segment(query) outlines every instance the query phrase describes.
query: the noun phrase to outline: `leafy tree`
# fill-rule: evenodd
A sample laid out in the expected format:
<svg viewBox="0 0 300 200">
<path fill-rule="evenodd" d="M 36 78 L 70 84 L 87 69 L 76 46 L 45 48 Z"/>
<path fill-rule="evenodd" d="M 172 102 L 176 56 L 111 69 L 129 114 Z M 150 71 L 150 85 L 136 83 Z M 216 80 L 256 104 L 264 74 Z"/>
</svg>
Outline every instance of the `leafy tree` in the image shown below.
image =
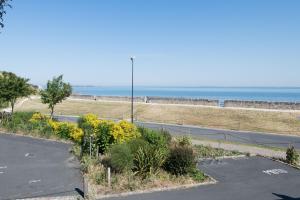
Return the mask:
<svg viewBox="0 0 300 200">
<path fill-rule="evenodd" d="M 0 73 L 0 98 L 2 102 L 9 102 L 11 107 L 11 111 L 13 114 L 15 104 L 18 98 L 25 97 L 26 97 L 34 93 L 35 91 L 31 84 L 28 83 L 29 79 L 24 79 L 26 78 L 19 77 L 13 73 L 9 72 L 4 72 Z"/>
<path fill-rule="evenodd" d="M 41 94 L 41 97 L 42 103 L 47 104 L 50 110 L 51 118 L 53 117 L 54 109 L 55 105 L 62 102 L 64 100 L 71 95 L 72 91 L 72 88 L 70 84 L 68 83 L 63 82 L 63 75 L 58 76 L 60 77 L 55 77 L 51 80 L 53 81 L 48 81 L 46 89 L 42 90 L 40 94 Z"/>
<path fill-rule="evenodd" d="M 3 21 L 3 17 L 6 13 L 5 7 L 10 7 L 11 9 L 11 6 L 8 2 L 12 0 L 0 0 L 0 28 L 3 28 L 4 26 Z"/>
</svg>

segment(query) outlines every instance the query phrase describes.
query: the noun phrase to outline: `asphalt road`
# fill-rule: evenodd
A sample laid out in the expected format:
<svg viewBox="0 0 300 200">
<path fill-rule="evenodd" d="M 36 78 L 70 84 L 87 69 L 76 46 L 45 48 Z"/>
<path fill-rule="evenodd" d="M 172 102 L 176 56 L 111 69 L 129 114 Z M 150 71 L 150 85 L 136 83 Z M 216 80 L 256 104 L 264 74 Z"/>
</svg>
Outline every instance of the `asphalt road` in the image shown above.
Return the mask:
<svg viewBox="0 0 300 200">
<path fill-rule="evenodd" d="M 0 134 L 0 200 L 10 199 L 39 197 L 44 196 L 69 196 L 78 195 L 83 189 L 82 180 L 78 162 L 69 151 L 70 145 L 58 142 L 36 139 L 8 134 Z"/>
<path fill-rule="evenodd" d="M 227 159 L 219 161 L 205 161 L 199 164 L 199 168 L 216 179 L 218 183 L 214 185 L 199 186 L 199 187 L 182 190 L 160 192 L 116 198 L 112 198 L 109 200 L 183 200 L 181 199 L 188 200 L 300 200 L 300 192 L 299 188 L 300 182 L 300 171 L 289 166 L 260 157 L 252 157 L 250 158 L 246 158 L 234 160 L 232 159 Z"/>
<path fill-rule="evenodd" d="M 213 129 L 190 126 L 175 125 L 163 124 L 150 123 L 138 122 L 139 125 L 154 129 L 163 129 L 167 130 L 172 133 L 178 135 L 183 135 L 183 134 L 197 137 L 209 139 L 214 140 L 226 140 L 232 142 L 236 142 L 246 144 L 251 144 L 264 146 L 269 147 L 275 147 L 286 148 L 292 145 L 296 148 L 300 150 L 300 137 L 294 136 L 289 136 L 276 134 L 272 134 L 255 132 L 251 132 L 237 131 L 227 130 Z"/>
<path fill-rule="evenodd" d="M 154 129 L 164 129 L 175 135 L 187 135 L 206 139 L 215 140 L 221 140 L 240 143 L 247 144 L 259 145 L 269 147 L 275 147 L 286 148 L 290 145 L 294 145 L 296 149 L 300 150 L 300 137 L 294 136 L 288 136 L 284 135 L 272 134 L 253 132 L 235 131 L 229 130 L 222 130 L 216 129 L 204 128 L 193 126 L 176 125 L 166 124 L 152 123 L 140 122 L 136 122 L 136 124 L 149 128 Z M 77 121 L 78 117 L 68 116 L 57 116 L 57 120 L 69 121 L 73 121 L 73 122 Z"/>
</svg>

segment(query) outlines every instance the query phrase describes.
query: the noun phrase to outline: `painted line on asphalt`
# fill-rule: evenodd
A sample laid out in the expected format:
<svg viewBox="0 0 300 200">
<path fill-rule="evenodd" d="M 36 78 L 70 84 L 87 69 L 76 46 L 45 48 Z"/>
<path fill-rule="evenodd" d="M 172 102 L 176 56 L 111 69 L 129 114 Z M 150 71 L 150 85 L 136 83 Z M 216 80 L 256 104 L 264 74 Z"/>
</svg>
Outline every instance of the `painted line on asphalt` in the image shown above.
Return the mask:
<svg viewBox="0 0 300 200">
<path fill-rule="evenodd" d="M 7 166 L 0 166 L 0 169 L 7 169 Z"/>
<path fill-rule="evenodd" d="M 1 172 L 0 170 L 0 174 L 3 174 L 5 172 Z"/>
<path fill-rule="evenodd" d="M 281 169 L 271 169 L 269 170 L 264 170 L 263 173 L 270 175 L 274 175 L 285 174 L 289 173 L 285 170 Z"/>
<path fill-rule="evenodd" d="M 41 182 L 41 180 L 31 180 L 27 183 L 31 184 L 34 183 Z"/>
<path fill-rule="evenodd" d="M 35 157 L 34 154 L 30 153 L 26 153 L 25 156 L 25 157 L 29 157 L 30 158 Z"/>
</svg>

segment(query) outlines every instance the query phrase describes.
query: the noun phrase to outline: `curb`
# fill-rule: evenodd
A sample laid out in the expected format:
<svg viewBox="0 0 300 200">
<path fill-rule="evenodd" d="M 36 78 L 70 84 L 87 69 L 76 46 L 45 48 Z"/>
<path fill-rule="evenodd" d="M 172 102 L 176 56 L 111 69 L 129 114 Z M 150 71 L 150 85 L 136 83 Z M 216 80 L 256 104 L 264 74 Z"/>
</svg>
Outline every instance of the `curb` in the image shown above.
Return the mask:
<svg viewBox="0 0 300 200">
<path fill-rule="evenodd" d="M 267 159 L 269 159 L 273 161 L 278 162 L 282 164 L 286 165 L 295 169 L 300 170 L 300 166 L 291 165 L 291 164 L 284 162 L 275 158 L 272 158 L 260 155 L 256 155 Z"/>
<path fill-rule="evenodd" d="M 202 183 L 192 184 L 183 185 L 179 186 L 168 187 L 164 188 L 157 188 L 146 190 L 139 190 L 132 192 L 125 192 L 116 194 L 100 195 L 96 195 L 96 198 L 94 199 L 105 199 L 119 197 L 123 197 L 136 195 L 143 194 L 148 194 L 156 192 L 172 191 L 175 190 L 186 189 L 193 188 L 206 185 L 211 185 L 216 184 L 219 182 L 207 174 L 205 174 L 209 179 L 210 180 Z"/>
<path fill-rule="evenodd" d="M 217 160 L 230 159 L 234 159 L 247 158 L 252 156 L 250 155 L 251 156 L 241 155 L 237 155 L 235 156 L 223 156 L 212 158 L 202 158 L 198 159 L 198 161 L 211 160 Z"/>
<path fill-rule="evenodd" d="M 26 198 L 22 198 L 16 200 L 76 200 L 81 199 L 81 197 L 76 195 L 77 196 L 71 196 L 55 197 L 42 197 Z"/>
</svg>

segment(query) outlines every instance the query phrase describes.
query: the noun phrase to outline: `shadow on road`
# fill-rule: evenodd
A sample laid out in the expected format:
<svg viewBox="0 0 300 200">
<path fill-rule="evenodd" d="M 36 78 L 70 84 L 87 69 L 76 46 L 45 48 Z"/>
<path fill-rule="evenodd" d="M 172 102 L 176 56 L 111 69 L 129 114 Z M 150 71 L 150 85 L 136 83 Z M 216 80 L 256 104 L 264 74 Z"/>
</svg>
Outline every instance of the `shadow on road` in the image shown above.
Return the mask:
<svg viewBox="0 0 300 200">
<path fill-rule="evenodd" d="M 300 200 L 300 198 L 295 198 L 288 196 L 280 194 L 273 193 L 273 195 L 274 195 L 280 198 L 280 199 L 277 200 Z"/>
</svg>

